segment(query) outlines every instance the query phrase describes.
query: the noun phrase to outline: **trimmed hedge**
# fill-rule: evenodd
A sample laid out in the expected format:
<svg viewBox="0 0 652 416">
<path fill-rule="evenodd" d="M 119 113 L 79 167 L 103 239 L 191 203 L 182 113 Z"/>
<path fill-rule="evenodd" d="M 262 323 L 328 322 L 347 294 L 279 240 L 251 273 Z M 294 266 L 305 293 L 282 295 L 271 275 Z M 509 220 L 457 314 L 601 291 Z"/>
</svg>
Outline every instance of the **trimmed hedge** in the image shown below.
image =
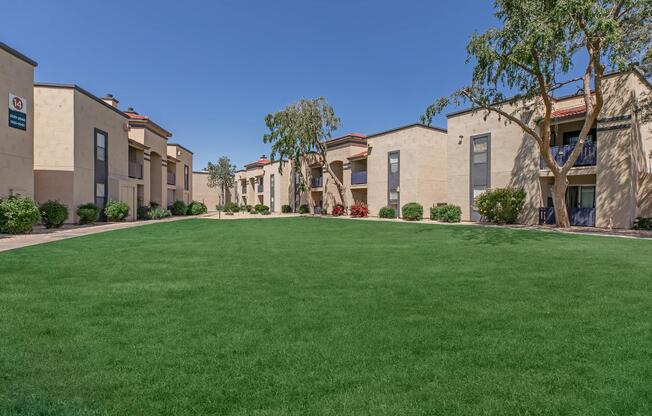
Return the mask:
<svg viewBox="0 0 652 416">
<path fill-rule="evenodd" d="M 180 200 L 176 200 L 172 205 L 170 210 L 173 215 L 178 216 L 185 216 L 187 213 L 188 208 L 184 201 Z"/>
<path fill-rule="evenodd" d="M 282 205 L 281 210 L 282 213 L 292 213 L 292 207 L 289 205 Z"/>
<path fill-rule="evenodd" d="M 256 204 L 254 208 L 255 211 L 259 213 L 263 212 L 264 211 L 269 211 L 269 206 L 262 204 Z"/>
<path fill-rule="evenodd" d="M 488 190 L 474 200 L 479 213 L 488 221 L 500 224 L 507 224 L 516 223 L 525 202 L 526 193 L 523 188 L 495 188 L 497 189 Z"/>
<path fill-rule="evenodd" d="M 396 218 L 396 212 L 393 208 L 389 207 L 384 207 L 380 209 L 379 213 L 379 217 L 382 218 L 387 218 L 391 219 L 392 218 Z"/>
<path fill-rule="evenodd" d="M 129 212 L 129 205 L 125 202 L 114 200 L 110 200 L 107 204 L 104 211 L 108 221 L 113 222 L 121 222 L 125 220 L 128 216 Z"/>
<path fill-rule="evenodd" d="M 67 206 L 57 201 L 49 200 L 40 205 L 39 210 L 42 224 L 48 229 L 53 228 L 59 228 L 65 222 L 69 215 Z"/>
<path fill-rule="evenodd" d="M 224 207 L 224 211 L 227 212 L 239 212 L 240 210 L 240 208 L 238 204 L 234 202 L 228 202 Z"/>
<path fill-rule="evenodd" d="M 190 215 L 199 215 L 204 214 L 208 212 L 206 205 L 204 203 L 197 201 L 192 201 L 187 207 L 187 214 Z"/>
<path fill-rule="evenodd" d="M 423 209 L 422 205 L 416 202 L 409 202 L 402 207 L 402 219 L 409 221 L 415 221 L 423 219 Z"/>
<path fill-rule="evenodd" d="M 157 220 L 163 219 L 164 218 L 169 217 L 172 215 L 170 211 L 160 207 L 155 207 L 157 208 L 151 208 L 149 211 L 149 215 L 150 219 Z"/>
<path fill-rule="evenodd" d="M 298 212 L 301 214 L 305 214 L 309 213 L 309 208 L 307 204 L 302 204 L 304 205 L 300 205 Z"/>
<path fill-rule="evenodd" d="M 430 219 L 433 220 L 449 223 L 460 222 L 461 220 L 461 210 L 460 206 L 449 204 L 439 206 L 430 208 Z"/>
<path fill-rule="evenodd" d="M 78 206 L 76 213 L 79 218 L 79 224 L 85 224 L 92 223 L 98 221 L 100 214 L 100 209 L 93 203 L 87 203 Z"/>
<path fill-rule="evenodd" d="M 40 218 L 39 209 L 35 202 L 29 197 L 14 196 L 4 200 L 0 199 L 0 232 L 10 234 L 20 234 L 31 233 L 32 229 L 38 222 Z"/>
</svg>

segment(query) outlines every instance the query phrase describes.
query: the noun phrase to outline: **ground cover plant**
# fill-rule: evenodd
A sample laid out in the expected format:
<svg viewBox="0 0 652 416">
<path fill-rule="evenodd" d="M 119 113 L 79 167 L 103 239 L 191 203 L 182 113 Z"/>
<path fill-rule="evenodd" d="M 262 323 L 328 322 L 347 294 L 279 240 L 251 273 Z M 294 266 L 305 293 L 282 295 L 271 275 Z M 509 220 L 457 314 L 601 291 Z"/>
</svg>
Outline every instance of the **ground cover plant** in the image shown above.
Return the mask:
<svg viewBox="0 0 652 416">
<path fill-rule="evenodd" d="M 17 415 L 458 415 L 642 415 L 652 414 L 652 361 L 650 268 L 651 241 L 540 232 L 493 227 L 340 220 L 322 217 L 233 220 L 194 219 L 151 224 L 0 253 L 0 414 Z M 255 247 L 256 255 L 242 258 Z"/>
</svg>

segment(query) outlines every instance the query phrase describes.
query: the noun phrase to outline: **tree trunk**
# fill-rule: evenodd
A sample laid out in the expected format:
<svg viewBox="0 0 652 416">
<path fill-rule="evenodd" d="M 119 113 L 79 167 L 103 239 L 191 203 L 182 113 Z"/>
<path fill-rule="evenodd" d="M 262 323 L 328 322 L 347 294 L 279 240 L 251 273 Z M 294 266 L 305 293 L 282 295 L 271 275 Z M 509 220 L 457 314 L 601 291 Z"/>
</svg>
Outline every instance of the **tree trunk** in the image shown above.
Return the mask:
<svg viewBox="0 0 652 416">
<path fill-rule="evenodd" d="M 559 174 L 555 176 L 555 181 L 553 187 L 553 199 L 555 214 L 556 226 L 560 228 L 570 228 L 570 223 L 568 214 L 568 210 L 566 202 L 566 193 L 568 185 L 567 175 Z"/>
<path fill-rule="evenodd" d="M 347 213 L 347 208 L 345 196 L 345 188 L 343 184 L 339 180 L 331 169 L 329 165 L 326 163 L 325 165 L 328 173 L 331 177 L 336 186 L 336 188 L 340 197 L 341 203 L 344 208 L 345 213 Z M 326 191 L 325 184 L 324 186 L 324 191 Z"/>
</svg>

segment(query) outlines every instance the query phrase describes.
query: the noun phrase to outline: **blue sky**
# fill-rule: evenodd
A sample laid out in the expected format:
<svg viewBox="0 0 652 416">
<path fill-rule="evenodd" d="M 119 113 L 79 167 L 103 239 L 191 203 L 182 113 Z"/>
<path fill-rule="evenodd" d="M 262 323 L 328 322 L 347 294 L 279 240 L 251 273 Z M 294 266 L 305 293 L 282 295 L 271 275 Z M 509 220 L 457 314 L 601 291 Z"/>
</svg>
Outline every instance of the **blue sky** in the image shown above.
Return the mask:
<svg viewBox="0 0 652 416">
<path fill-rule="evenodd" d="M 111 92 L 119 99 L 121 108 L 131 106 L 174 133 L 172 140 L 194 150 L 196 171 L 222 155 L 227 155 L 239 166 L 269 152 L 269 146 L 262 143 L 265 114 L 279 110 L 302 97 L 326 97 L 344 123 L 338 133 L 359 132 L 367 134 L 415 122 L 433 98 L 447 94 L 468 82 L 472 68 L 466 62 L 465 46 L 474 30 L 482 31 L 494 23 L 491 2 L 475 0 L 402 1 L 340 0 L 264 1 L 38 1 L 22 0 L 4 8 L 0 17 L 0 39 L 39 62 L 35 80 L 43 82 L 75 83 L 99 96 Z M 440 118 L 434 123 L 445 128 L 445 118 Z"/>
</svg>

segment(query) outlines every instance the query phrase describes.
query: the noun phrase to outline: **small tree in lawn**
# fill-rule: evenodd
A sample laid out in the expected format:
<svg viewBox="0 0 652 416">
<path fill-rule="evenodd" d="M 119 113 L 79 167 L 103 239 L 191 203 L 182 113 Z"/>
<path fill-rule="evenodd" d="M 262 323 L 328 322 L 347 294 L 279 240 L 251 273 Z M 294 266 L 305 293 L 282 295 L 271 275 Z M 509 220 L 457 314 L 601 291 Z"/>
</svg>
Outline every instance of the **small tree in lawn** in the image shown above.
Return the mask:
<svg viewBox="0 0 652 416">
<path fill-rule="evenodd" d="M 208 174 L 207 185 L 211 188 L 219 187 L 221 191 L 219 198 L 219 205 L 223 206 L 226 202 L 225 197 L 226 191 L 234 185 L 235 179 L 235 172 L 236 168 L 234 164 L 233 165 L 227 156 L 223 156 L 218 159 L 217 163 L 208 162 L 207 170 Z"/>
<path fill-rule="evenodd" d="M 306 166 L 309 162 L 313 162 L 321 167 L 328 175 L 324 180 L 323 186 L 326 190 L 329 176 L 334 183 L 339 194 L 341 203 L 345 203 L 345 187 L 332 170 L 326 159 L 327 152 L 326 141 L 332 137 L 332 133 L 340 126 L 340 120 L 335 114 L 333 109 L 324 97 L 314 99 L 302 99 L 280 111 L 266 116 L 265 121 L 269 131 L 263 138 L 264 143 L 272 143 L 271 156 L 272 161 L 280 160 L 279 172 L 282 171 L 283 165 L 288 161 L 292 161 L 300 176 L 302 189 L 307 182 L 309 192 L 312 188 L 311 182 L 306 180 L 307 174 L 301 171 L 301 166 Z"/>
<path fill-rule="evenodd" d="M 514 123 L 521 127 L 525 134 L 537 142 L 543 160 L 554 175 L 553 196 L 557 226 L 570 227 L 565 197 L 568 182 L 567 175 L 582 152 L 588 134 L 598 118 L 603 106 L 602 80 L 607 66 L 623 69 L 631 62 L 648 56 L 652 32 L 652 0 L 496 0 L 494 6 L 502 27 L 490 29 L 484 33 L 473 35 L 467 47 L 469 61 L 475 61 L 471 83 L 448 97 L 440 98 L 427 108 L 421 120 L 428 123 L 448 105 L 470 104 L 473 109 L 496 114 L 507 122 Z M 576 144 L 565 164 L 559 166 L 550 150 L 553 93 L 562 86 L 577 84 L 582 94 L 586 108 L 586 116 Z M 585 62 L 583 69 L 577 77 L 572 76 L 575 62 Z M 513 97 L 507 104 L 501 90 L 516 91 Z"/>
</svg>

